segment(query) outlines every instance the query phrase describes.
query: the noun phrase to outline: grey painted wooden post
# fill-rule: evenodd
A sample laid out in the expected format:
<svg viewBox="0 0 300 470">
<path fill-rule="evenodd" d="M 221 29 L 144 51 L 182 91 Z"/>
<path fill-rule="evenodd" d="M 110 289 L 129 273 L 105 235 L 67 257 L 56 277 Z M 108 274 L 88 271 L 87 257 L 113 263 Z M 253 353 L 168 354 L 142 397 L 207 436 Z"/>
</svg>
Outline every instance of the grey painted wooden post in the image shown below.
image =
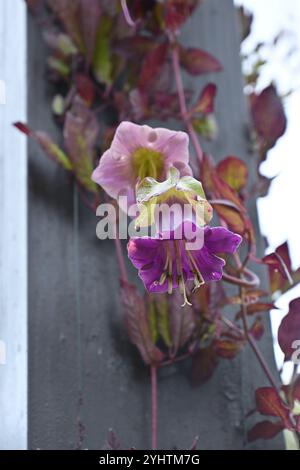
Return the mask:
<svg viewBox="0 0 300 470">
<path fill-rule="evenodd" d="M 27 178 L 26 139 L 13 128 L 12 123 L 18 120 L 26 121 L 26 8 L 24 2 L 13 2 L 9 0 L 0 0 L 0 7 L 0 233 L 0 411 L 0 449 L 24 449 L 27 445 L 27 270 L 26 262 L 27 256 Z"/>
<path fill-rule="evenodd" d="M 82 206 L 77 193 L 63 171 L 47 160 L 35 146 L 30 145 L 29 180 L 29 444 L 31 448 L 75 448 L 84 436 L 83 447 L 93 449 L 101 448 L 109 428 L 114 428 L 125 447 L 147 448 L 150 444 L 150 395 L 148 371 L 142 364 L 122 329 L 118 296 L 118 275 L 113 243 L 97 241 L 95 234 L 96 219 Z M 251 352 L 247 348 L 236 360 L 222 362 L 212 379 L 200 388 L 192 389 L 187 379 L 188 366 L 170 368 L 159 375 L 159 429 L 158 438 L 160 448 L 188 448 L 195 435 L 200 435 L 200 449 L 243 449 L 246 429 L 245 415 L 253 405 L 253 394 L 255 387 L 266 383 Z M 185 28 L 183 38 L 186 43 L 203 48 L 215 54 L 224 64 L 225 72 L 211 78 L 218 83 L 217 115 L 220 127 L 218 141 L 206 147 L 219 159 L 229 153 L 239 155 L 252 165 L 245 138 L 245 130 L 248 120 L 242 90 L 242 80 L 240 68 L 238 27 L 232 0 L 211 0 L 203 5 Z M 45 52 L 37 25 L 30 19 L 29 36 L 29 122 L 32 127 L 46 129 L 53 135 L 57 134 L 49 109 L 48 99 L 51 94 L 45 81 Z M 275 372 L 269 324 L 267 334 L 261 345 Z M 276 448 L 283 445 L 279 439 L 266 444 L 259 443 L 255 446 Z M 204 82 L 185 77 L 193 88 Z M 85 427 L 84 432 L 78 425 L 78 418 Z"/>
</svg>

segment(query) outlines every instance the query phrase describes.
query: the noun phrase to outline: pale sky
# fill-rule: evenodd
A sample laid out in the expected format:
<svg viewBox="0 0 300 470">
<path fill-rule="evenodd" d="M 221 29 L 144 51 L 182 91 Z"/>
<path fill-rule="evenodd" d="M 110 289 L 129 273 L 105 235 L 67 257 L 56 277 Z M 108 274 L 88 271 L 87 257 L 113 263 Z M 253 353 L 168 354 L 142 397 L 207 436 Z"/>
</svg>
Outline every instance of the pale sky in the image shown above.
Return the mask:
<svg viewBox="0 0 300 470">
<path fill-rule="evenodd" d="M 267 237 L 271 252 L 287 239 L 294 269 L 300 265 L 300 220 L 299 213 L 300 191 L 300 150 L 299 146 L 300 128 L 300 0 L 235 0 L 236 5 L 243 5 L 254 13 L 254 18 L 251 35 L 244 41 L 242 49 L 243 53 L 250 53 L 258 42 L 265 42 L 270 43 L 280 32 L 284 31 L 283 38 L 275 51 L 267 46 L 262 50 L 267 63 L 263 68 L 257 88 L 262 89 L 274 80 L 280 93 L 285 94 L 291 89 L 296 90 L 284 101 L 288 122 L 288 127 L 286 133 L 269 153 L 267 161 L 261 165 L 261 172 L 265 175 L 271 177 L 277 176 L 272 183 L 268 197 L 258 199 L 258 208 L 262 233 Z M 300 296 L 300 285 L 277 300 L 276 305 L 282 310 L 271 312 L 273 335 L 277 338 L 277 330 L 282 318 L 286 313 L 289 301 Z M 275 340 L 275 355 L 278 366 L 282 366 L 283 354 Z M 290 364 L 286 364 L 282 380 L 287 381 L 291 370 Z"/>
</svg>

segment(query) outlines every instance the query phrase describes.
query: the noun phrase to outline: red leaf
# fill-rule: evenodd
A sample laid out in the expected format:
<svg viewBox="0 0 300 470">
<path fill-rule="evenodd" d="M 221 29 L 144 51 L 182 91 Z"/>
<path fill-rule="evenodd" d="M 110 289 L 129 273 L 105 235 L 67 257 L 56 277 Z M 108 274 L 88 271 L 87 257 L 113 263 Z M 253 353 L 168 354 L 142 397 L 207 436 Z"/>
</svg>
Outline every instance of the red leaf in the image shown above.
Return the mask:
<svg viewBox="0 0 300 470">
<path fill-rule="evenodd" d="M 292 274 L 291 262 L 290 257 L 289 250 L 287 242 L 285 242 L 276 249 L 275 252 L 268 255 L 263 258 L 262 261 L 264 264 L 268 265 L 269 275 L 272 292 L 276 292 L 278 290 L 282 290 L 289 281 L 287 282 Z"/>
<path fill-rule="evenodd" d="M 39 145 L 48 157 L 53 160 L 60 164 L 64 169 L 68 170 L 72 170 L 72 164 L 68 156 L 61 149 L 52 139 L 47 133 L 40 131 L 34 131 L 29 128 L 25 123 L 17 122 L 13 125 L 19 130 L 39 144 Z"/>
<path fill-rule="evenodd" d="M 211 83 L 210 83 L 204 87 L 195 105 L 192 110 L 192 113 L 200 113 L 206 115 L 210 114 L 214 112 L 214 102 L 217 91 L 217 88 L 215 84 Z"/>
<path fill-rule="evenodd" d="M 21 122 L 15 122 L 13 125 L 20 131 L 26 135 L 28 136 L 32 136 L 33 133 L 31 129 L 25 124 Z"/>
<path fill-rule="evenodd" d="M 282 389 L 288 398 L 289 398 L 289 395 L 293 400 L 297 400 L 300 401 L 300 375 L 298 375 L 298 376 L 294 382 L 294 383 L 287 385 L 282 385 Z"/>
<path fill-rule="evenodd" d="M 233 156 L 229 156 L 224 159 L 217 165 L 216 170 L 218 174 L 222 179 L 224 181 L 234 190 L 239 191 L 245 187 L 247 183 L 248 173 L 248 169 L 246 165 L 242 160 L 237 157 Z"/>
<path fill-rule="evenodd" d="M 168 42 L 163 42 L 165 43 L 160 44 L 150 51 L 146 56 L 143 62 L 140 76 L 139 81 L 139 87 L 143 89 L 149 85 L 159 72 L 166 60 L 168 49 Z"/>
<path fill-rule="evenodd" d="M 82 51 L 83 48 L 83 41 L 80 22 L 79 7 L 78 1 L 70 0 L 47 0 L 47 2 L 52 9 L 55 14 L 63 25 L 65 30 L 75 43 Z"/>
<path fill-rule="evenodd" d="M 190 306 L 181 307 L 181 296 L 178 291 L 174 291 L 169 300 L 170 310 L 169 317 L 173 351 L 175 353 L 190 339 L 192 335 L 195 330 L 195 320 L 193 310 Z"/>
<path fill-rule="evenodd" d="M 215 57 L 201 49 L 191 48 L 185 48 L 181 46 L 179 51 L 181 64 L 191 75 L 197 75 L 202 74 L 222 71 L 223 68 L 221 64 Z"/>
<path fill-rule="evenodd" d="M 218 360 L 215 349 L 212 344 L 204 349 L 199 349 L 193 356 L 192 365 L 191 380 L 193 386 L 198 386 L 207 381 L 212 375 L 218 363 Z"/>
<path fill-rule="evenodd" d="M 289 427 L 289 410 L 284 404 L 275 389 L 271 387 L 260 387 L 255 392 L 256 403 L 256 407 L 257 411 L 264 415 L 279 417 L 284 423 L 286 427 Z"/>
<path fill-rule="evenodd" d="M 95 86 L 92 80 L 86 75 L 82 73 L 78 73 L 75 77 L 75 80 L 77 91 L 81 98 L 89 105 L 90 105 L 94 102 L 95 96 Z"/>
<path fill-rule="evenodd" d="M 133 343 L 138 349 L 143 359 L 146 364 L 152 364 L 160 362 L 163 358 L 163 353 L 152 343 L 151 334 L 146 312 L 146 308 L 144 299 L 140 295 L 134 285 L 127 283 L 121 283 L 121 299 L 124 315 L 125 324 L 130 338 Z"/>
<path fill-rule="evenodd" d="M 215 343 L 216 351 L 219 356 L 226 359 L 233 359 L 240 351 L 244 343 L 244 341 L 240 341 L 236 340 L 237 341 L 227 340 L 216 340 Z"/>
<path fill-rule="evenodd" d="M 25 0 L 26 3 L 28 7 L 31 11 L 32 13 L 36 13 L 38 9 L 41 5 L 41 0 Z"/>
<path fill-rule="evenodd" d="M 292 394 L 294 399 L 300 401 L 300 374 L 295 381 L 292 388 L 293 388 L 293 390 Z"/>
<path fill-rule="evenodd" d="M 231 230 L 242 235 L 244 234 L 245 230 L 245 223 L 243 218 L 239 212 L 235 209 L 230 208 L 220 204 L 214 204 L 213 206 L 217 213 L 228 225 Z"/>
<path fill-rule="evenodd" d="M 225 220 L 231 230 L 240 234 L 243 236 L 246 230 L 252 235 L 253 231 L 251 222 L 247 215 L 246 210 L 237 192 L 232 189 L 227 182 L 224 181 L 219 175 L 216 170 L 212 157 L 205 155 L 201 164 L 201 168 L 200 168 L 204 189 L 209 196 L 216 199 L 223 200 L 229 204 L 214 203 L 213 206 L 219 216 Z M 231 202 L 233 207 L 229 207 Z"/>
<path fill-rule="evenodd" d="M 250 333 L 256 340 L 260 340 L 264 333 L 264 326 L 262 321 L 261 318 L 257 318 L 254 322 L 250 329 Z"/>
<path fill-rule="evenodd" d="M 278 309 L 277 308 L 274 304 L 275 303 L 267 302 L 257 302 L 247 306 L 247 314 L 250 315 L 257 314 L 255 313 L 262 312 L 267 312 L 274 309 Z"/>
<path fill-rule="evenodd" d="M 74 172 L 79 183 L 86 189 L 92 192 L 97 192 L 97 185 L 91 180 L 91 176 L 93 169 L 93 165 L 95 157 L 96 145 L 99 129 L 99 123 L 94 113 L 79 99 L 74 102 L 72 109 L 66 114 L 63 133 L 64 137 L 65 146 L 67 150 L 74 167 Z"/>
<path fill-rule="evenodd" d="M 300 340 L 300 297 L 290 302 L 289 307 L 289 311 L 287 315 L 283 319 L 279 327 L 278 334 L 278 340 L 280 347 L 285 355 L 285 360 L 289 360 L 293 354 L 296 350 L 294 343 L 295 342 Z"/>
<path fill-rule="evenodd" d="M 167 30 L 175 31 L 186 21 L 193 12 L 195 8 L 199 2 L 199 0 L 165 0 L 165 22 Z"/>
<path fill-rule="evenodd" d="M 244 40 L 250 33 L 253 20 L 253 14 L 248 12 L 243 6 L 238 7 L 238 12 L 240 20 L 242 32 L 242 40 Z"/>
<path fill-rule="evenodd" d="M 271 85 L 266 88 L 258 95 L 252 95 L 250 102 L 252 115 L 254 126 L 258 134 L 265 142 L 268 146 L 269 149 L 274 145 L 277 139 L 285 132 L 286 126 L 286 117 L 281 99 L 278 95 L 275 86 Z"/>
<path fill-rule="evenodd" d="M 258 423 L 249 431 L 247 436 L 248 438 L 249 443 L 258 439 L 270 439 L 274 437 L 281 431 L 285 428 L 284 427 L 283 423 L 279 421 L 275 422 L 273 422 L 265 420 Z"/>
<path fill-rule="evenodd" d="M 86 59 L 88 64 L 91 64 L 93 57 L 96 41 L 97 33 L 100 21 L 101 15 L 101 9 L 99 0 L 89 0 L 88 2 L 85 0 L 80 0 L 80 8 L 79 15 L 83 37 L 84 42 Z"/>
</svg>

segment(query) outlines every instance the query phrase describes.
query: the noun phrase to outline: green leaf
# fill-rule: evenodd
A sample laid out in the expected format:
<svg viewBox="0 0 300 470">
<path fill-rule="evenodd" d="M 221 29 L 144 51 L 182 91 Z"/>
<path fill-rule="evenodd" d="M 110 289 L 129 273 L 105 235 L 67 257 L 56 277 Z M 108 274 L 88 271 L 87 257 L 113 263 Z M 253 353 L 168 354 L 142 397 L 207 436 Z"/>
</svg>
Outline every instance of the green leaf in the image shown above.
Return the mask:
<svg viewBox="0 0 300 470">
<path fill-rule="evenodd" d="M 30 128 L 25 123 L 19 122 L 15 122 L 14 125 L 17 129 L 23 133 L 37 142 L 49 158 L 50 158 L 58 163 L 67 170 L 72 170 L 73 168 L 72 163 L 69 158 L 52 139 L 47 133 L 40 131 L 34 131 Z"/>
<path fill-rule="evenodd" d="M 194 193 L 195 194 L 204 199 L 206 198 L 205 193 L 203 189 L 202 183 L 190 176 L 185 176 L 180 179 L 180 180 L 177 185 L 177 189 L 180 190 Z"/>
<path fill-rule="evenodd" d="M 147 310 L 148 315 L 148 319 L 151 336 L 151 338 L 154 345 L 157 342 L 159 334 L 157 320 L 157 314 L 154 301 L 150 298 L 148 304 L 148 312 Z"/>
<path fill-rule="evenodd" d="M 65 105 L 64 98 L 60 95 L 55 95 L 52 102 L 52 110 L 55 115 L 59 116 L 63 115 L 65 107 Z"/>
<path fill-rule="evenodd" d="M 70 72 L 70 66 L 64 62 L 64 60 L 59 59 L 53 56 L 50 56 L 47 61 L 49 67 L 64 78 L 66 78 L 69 76 Z"/>
<path fill-rule="evenodd" d="M 67 170 L 72 170 L 73 166 L 68 156 L 60 148 L 46 133 L 40 131 L 36 131 L 34 135 L 35 140 L 39 143 L 41 147 L 49 157 L 53 159 L 63 167 Z"/>
<path fill-rule="evenodd" d="M 166 345 L 166 346 L 171 347 L 172 345 L 171 332 L 169 318 L 169 312 L 168 305 L 166 297 L 163 297 L 156 303 L 157 309 L 158 329 L 160 334 Z"/>
<path fill-rule="evenodd" d="M 95 47 L 93 59 L 93 71 L 97 80 L 102 83 L 108 85 L 112 83 L 112 64 L 110 46 L 110 36 L 112 28 L 112 19 L 107 16 L 103 16 L 101 19 L 97 34 Z"/>
</svg>

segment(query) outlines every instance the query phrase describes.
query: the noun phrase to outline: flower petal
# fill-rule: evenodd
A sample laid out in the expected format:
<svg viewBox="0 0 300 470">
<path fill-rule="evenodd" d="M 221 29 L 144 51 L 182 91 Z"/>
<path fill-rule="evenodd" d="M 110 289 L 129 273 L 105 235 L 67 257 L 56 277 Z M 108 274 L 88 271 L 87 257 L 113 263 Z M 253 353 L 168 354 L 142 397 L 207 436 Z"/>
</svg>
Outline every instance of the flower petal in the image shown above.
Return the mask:
<svg viewBox="0 0 300 470">
<path fill-rule="evenodd" d="M 132 176 L 130 172 L 130 168 L 128 164 L 128 157 L 124 156 L 118 159 L 114 158 L 112 151 L 109 149 L 104 153 L 100 159 L 99 164 L 94 171 L 92 175 L 92 180 L 98 184 L 112 197 L 116 199 L 121 195 L 126 195 L 128 199 L 128 207 L 135 203 L 135 197 L 134 184 L 132 180 Z"/>
<path fill-rule="evenodd" d="M 141 126 L 127 121 L 123 121 L 117 128 L 113 139 L 111 145 L 111 149 L 113 156 L 117 158 L 121 156 L 129 156 L 138 148 L 143 147 L 147 147 L 149 134 L 154 130 L 146 125 Z"/>
<path fill-rule="evenodd" d="M 225 261 L 221 258 L 220 258 L 209 252 L 209 251 L 205 245 L 203 248 L 197 251 L 193 251 L 192 254 L 203 277 L 204 281 L 218 281 L 222 278 L 223 272 L 223 266 L 225 265 Z"/>
<path fill-rule="evenodd" d="M 242 237 L 238 234 L 234 233 L 223 227 L 206 227 L 205 230 L 205 245 L 211 253 L 234 253 L 242 241 Z"/>
<path fill-rule="evenodd" d="M 153 143 L 153 147 L 158 151 L 162 152 L 165 158 L 165 162 L 167 167 L 172 166 L 176 166 L 179 170 L 178 164 L 174 165 L 175 162 L 180 162 L 187 165 L 189 161 L 189 138 L 187 133 L 180 131 L 172 131 L 168 129 L 162 128 L 157 128 L 152 130 L 157 134 L 157 140 Z"/>
<path fill-rule="evenodd" d="M 166 255 L 162 241 L 158 239 L 149 237 L 131 238 L 128 244 L 128 256 L 132 263 L 138 270 L 139 277 L 141 278 L 147 290 L 151 292 L 167 292 L 167 280 L 161 286 L 158 282 L 162 274 L 165 263 Z"/>
</svg>

